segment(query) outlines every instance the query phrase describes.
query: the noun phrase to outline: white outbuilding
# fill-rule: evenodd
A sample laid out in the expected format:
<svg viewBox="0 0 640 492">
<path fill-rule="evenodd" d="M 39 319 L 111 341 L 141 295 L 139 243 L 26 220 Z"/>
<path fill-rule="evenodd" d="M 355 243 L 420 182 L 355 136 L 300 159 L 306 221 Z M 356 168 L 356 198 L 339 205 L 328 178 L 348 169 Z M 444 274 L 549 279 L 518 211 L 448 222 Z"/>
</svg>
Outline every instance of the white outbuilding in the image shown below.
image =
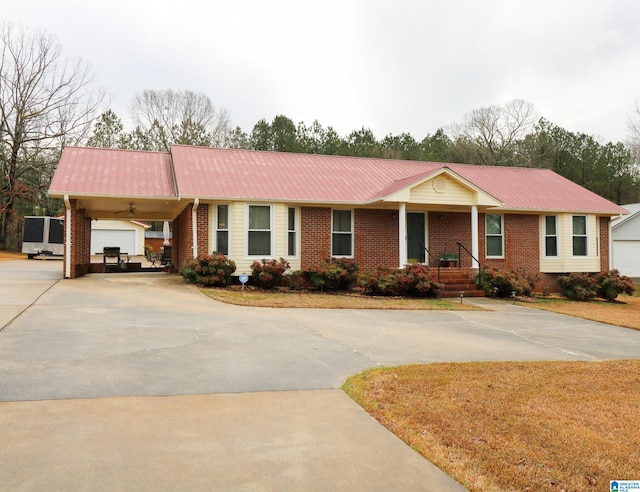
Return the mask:
<svg viewBox="0 0 640 492">
<path fill-rule="evenodd" d="M 151 227 L 149 224 L 133 220 L 93 220 L 91 224 L 91 254 L 101 254 L 104 247 L 120 247 L 120 252 L 132 255 L 144 255 L 145 237 L 145 230 Z"/>
<path fill-rule="evenodd" d="M 631 277 L 640 277 L 640 203 L 623 205 L 630 213 L 612 221 L 611 229 L 612 243 L 612 266 L 622 274 Z"/>
</svg>

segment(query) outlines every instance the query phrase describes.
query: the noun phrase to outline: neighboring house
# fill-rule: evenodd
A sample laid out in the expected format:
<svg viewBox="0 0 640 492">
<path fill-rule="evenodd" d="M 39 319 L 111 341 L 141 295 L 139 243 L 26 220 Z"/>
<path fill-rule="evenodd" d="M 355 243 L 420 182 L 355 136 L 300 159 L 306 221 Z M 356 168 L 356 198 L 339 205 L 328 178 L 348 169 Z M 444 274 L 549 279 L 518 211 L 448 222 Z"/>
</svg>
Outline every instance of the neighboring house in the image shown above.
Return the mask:
<svg viewBox="0 0 640 492">
<path fill-rule="evenodd" d="M 133 220 L 92 220 L 91 227 L 91 254 L 101 254 L 104 247 L 120 247 L 121 252 L 131 255 L 144 255 L 145 237 L 145 230 L 152 227 L 148 224 Z"/>
<path fill-rule="evenodd" d="M 595 272 L 610 269 L 609 238 L 611 219 L 628 211 L 547 169 L 486 166 L 179 146 L 172 146 L 169 153 L 65 147 L 49 191 L 51 195 L 65 199 L 68 234 L 65 277 L 76 277 L 89 271 L 88 245 L 84 237 L 89 218 L 112 219 L 118 211 L 129 208 L 137 220 L 172 220 L 174 266 L 178 268 L 199 253 L 223 252 L 237 263 L 237 273 L 248 272 L 253 261 L 265 258 L 287 258 L 293 270 L 316 266 L 331 257 L 355 258 L 362 270 L 379 266 L 398 267 L 414 261 L 438 267 L 442 254 L 458 256 L 452 266 L 470 269 L 489 266 L 539 277 L 538 287 L 554 289 L 559 275 L 571 272 Z"/>
<path fill-rule="evenodd" d="M 623 216 L 617 219 L 612 222 L 612 248 L 613 268 L 619 270 L 621 274 L 631 277 L 640 277 L 640 203 L 625 205 L 623 207 L 629 211 L 629 215 Z"/>
</svg>

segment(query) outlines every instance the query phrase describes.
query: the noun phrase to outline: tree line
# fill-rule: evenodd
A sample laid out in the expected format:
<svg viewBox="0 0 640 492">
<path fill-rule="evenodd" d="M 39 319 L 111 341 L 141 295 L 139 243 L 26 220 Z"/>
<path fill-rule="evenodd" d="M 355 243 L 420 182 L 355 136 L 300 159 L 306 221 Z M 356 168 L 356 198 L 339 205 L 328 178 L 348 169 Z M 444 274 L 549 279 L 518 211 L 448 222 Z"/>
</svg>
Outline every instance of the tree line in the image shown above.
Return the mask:
<svg viewBox="0 0 640 492">
<path fill-rule="evenodd" d="M 379 141 L 370 129 L 363 127 L 341 137 L 332 126 L 325 127 L 317 120 L 308 125 L 303 122 L 296 124 L 285 115 L 277 115 L 270 121 L 260 119 L 248 134 L 238 127 L 231 129 L 226 112 L 212 113 L 212 120 L 205 124 L 187 117 L 173 118 L 171 126 L 165 126 L 156 118 L 136 127 L 133 132 L 126 132 L 120 118 L 110 110 L 101 115 L 88 142 L 89 146 L 165 151 L 173 144 L 216 146 L 241 149 L 440 162 L 451 162 L 481 165 L 547 168 L 618 204 L 637 202 L 640 198 L 640 177 L 638 161 L 632 147 L 619 142 L 600 143 L 594 136 L 568 131 L 537 115 L 532 105 L 520 100 L 515 100 L 503 106 L 493 106 L 471 111 L 459 124 L 441 128 L 417 141 L 410 133 L 388 134 Z M 164 91 L 156 95 L 158 101 L 183 98 L 185 102 L 199 97 L 203 106 L 210 106 L 207 96 Z M 148 109 L 145 114 L 155 113 Z"/>
<path fill-rule="evenodd" d="M 533 105 L 521 100 L 514 100 L 502 106 L 492 106 L 471 110 L 459 123 L 442 127 L 418 141 L 409 133 L 389 134 L 378 140 L 370 129 L 363 127 L 341 136 L 332 126 L 323 126 L 319 121 L 295 123 L 285 115 L 259 120 L 248 133 L 232 125 L 229 111 L 215 107 L 208 96 L 190 91 L 146 90 L 134 97 L 129 117 L 135 128 L 127 130 L 121 118 L 104 103 L 104 94 L 91 89 L 92 77 L 86 64 L 80 60 L 65 60 L 52 35 L 15 28 L 10 24 L 0 24 L 0 249 L 15 249 L 19 246 L 21 217 L 28 215 L 54 215 L 63 211 L 63 203 L 48 196 L 47 191 L 64 146 L 73 145 L 156 151 L 167 151 L 172 144 L 181 144 L 271 151 L 507 166 L 548 168 L 618 204 L 640 202 L 640 108 L 636 107 L 630 125 L 631 137 L 627 143 L 601 143 L 593 136 L 568 131 L 537 115 Z"/>
</svg>

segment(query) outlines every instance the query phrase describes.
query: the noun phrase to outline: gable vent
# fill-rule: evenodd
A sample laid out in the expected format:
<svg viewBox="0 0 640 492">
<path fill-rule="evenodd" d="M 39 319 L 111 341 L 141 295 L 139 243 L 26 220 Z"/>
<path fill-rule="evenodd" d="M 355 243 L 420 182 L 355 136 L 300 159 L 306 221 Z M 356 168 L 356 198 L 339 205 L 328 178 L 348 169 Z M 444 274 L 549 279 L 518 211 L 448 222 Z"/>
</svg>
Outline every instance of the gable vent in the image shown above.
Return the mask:
<svg viewBox="0 0 640 492">
<path fill-rule="evenodd" d="M 446 191 L 447 187 L 447 180 L 442 177 L 437 177 L 433 182 L 433 186 L 434 190 L 438 193 L 443 193 Z"/>
</svg>

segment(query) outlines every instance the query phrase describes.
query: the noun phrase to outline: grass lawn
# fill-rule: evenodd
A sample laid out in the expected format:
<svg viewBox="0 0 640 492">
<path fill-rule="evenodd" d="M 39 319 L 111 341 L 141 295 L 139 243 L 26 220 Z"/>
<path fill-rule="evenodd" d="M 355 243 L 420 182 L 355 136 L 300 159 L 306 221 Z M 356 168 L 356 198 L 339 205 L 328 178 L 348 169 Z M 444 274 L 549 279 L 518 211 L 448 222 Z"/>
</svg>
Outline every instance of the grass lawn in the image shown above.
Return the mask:
<svg viewBox="0 0 640 492">
<path fill-rule="evenodd" d="M 349 379 L 342 388 L 383 425 L 471 491 L 609 491 L 609 480 L 640 479 L 640 360 L 599 362 L 451 363 L 376 369 Z"/>
<path fill-rule="evenodd" d="M 0 261 L 12 260 L 25 259 L 27 258 L 27 255 L 22 253 L 5 251 L 4 250 L 0 250 Z"/>
<path fill-rule="evenodd" d="M 266 291 L 250 288 L 243 289 L 237 287 L 233 288 L 205 288 L 201 289 L 203 293 L 213 299 L 232 304 L 248 306 L 282 308 L 350 309 L 441 310 L 480 310 L 481 308 L 453 299 L 431 299 L 375 297 L 357 294 L 305 292 L 282 290 L 284 291 Z"/>
<path fill-rule="evenodd" d="M 595 300 L 587 302 L 582 302 L 570 301 L 559 298 L 537 299 L 535 303 L 531 303 L 529 306 L 541 309 L 574 316 L 582 318 L 614 325 L 640 330 L 640 296 L 636 295 L 632 296 L 622 295 L 614 302 L 609 302 L 602 300 Z"/>
</svg>

